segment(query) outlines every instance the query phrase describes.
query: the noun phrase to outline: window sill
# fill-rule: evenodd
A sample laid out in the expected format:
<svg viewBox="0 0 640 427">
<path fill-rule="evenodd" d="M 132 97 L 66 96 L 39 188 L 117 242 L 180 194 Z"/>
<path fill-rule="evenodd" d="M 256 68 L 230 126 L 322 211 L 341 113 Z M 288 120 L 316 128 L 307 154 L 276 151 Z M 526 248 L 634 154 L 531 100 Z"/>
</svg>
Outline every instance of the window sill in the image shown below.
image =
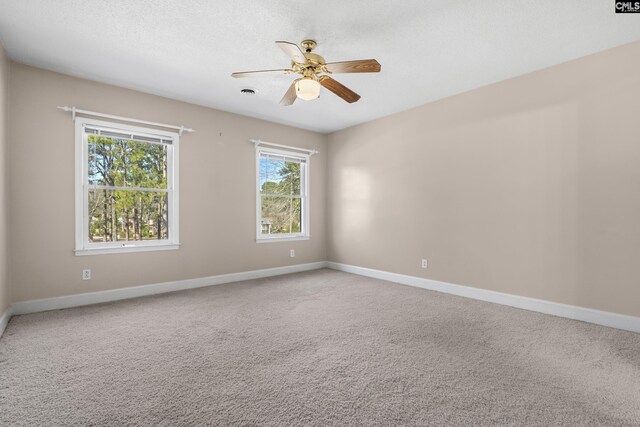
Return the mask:
<svg viewBox="0 0 640 427">
<path fill-rule="evenodd" d="M 117 247 L 110 247 L 96 248 L 77 250 L 74 251 L 76 256 L 84 256 L 97 255 L 142 252 L 173 250 L 178 250 L 181 244 L 166 244 L 162 245 L 137 246 Z"/>
<path fill-rule="evenodd" d="M 310 236 L 287 236 L 285 237 L 279 237 L 261 238 L 257 238 L 256 241 L 258 243 L 267 243 L 278 242 L 297 241 L 310 240 Z"/>
</svg>

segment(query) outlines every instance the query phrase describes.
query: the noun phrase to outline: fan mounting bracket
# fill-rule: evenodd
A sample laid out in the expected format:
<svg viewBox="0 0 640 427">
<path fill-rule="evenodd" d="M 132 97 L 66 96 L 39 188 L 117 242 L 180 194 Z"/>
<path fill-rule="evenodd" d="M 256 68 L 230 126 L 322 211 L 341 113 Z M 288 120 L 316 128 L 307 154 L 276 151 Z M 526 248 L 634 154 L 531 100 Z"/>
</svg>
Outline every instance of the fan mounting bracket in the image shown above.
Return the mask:
<svg viewBox="0 0 640 427">
<path fill-rule="evenodd" d="M 314 40 L 306 39 L 308 40 L 303 40 L 301 43 L 301 47 L 303 48 L 306 53 L 310 53 L 317 45 L 317 44 Z"/>
</svg>

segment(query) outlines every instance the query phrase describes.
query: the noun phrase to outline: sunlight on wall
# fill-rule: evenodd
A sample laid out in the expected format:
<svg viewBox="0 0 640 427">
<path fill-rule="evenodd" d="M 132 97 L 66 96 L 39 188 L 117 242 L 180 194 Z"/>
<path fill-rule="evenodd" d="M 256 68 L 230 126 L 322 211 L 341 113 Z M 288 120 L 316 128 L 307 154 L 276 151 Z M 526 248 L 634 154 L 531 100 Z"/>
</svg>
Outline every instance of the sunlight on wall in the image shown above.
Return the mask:
<svg viewBox="0 0 640 427">
<path fill-rule="evenodd" d="M 372 182 L 370 174 L 362 170 L 354 168 L 346 168 L 340 171 L 339 187 L 340 201 L 341 199 L 340 210 L 337 216 L 341 219 L 335 223 L 340 227 L 350 231 L 362 231 L 371 228 L 372 216 L 371 204 L 372 192 Z"/>
</svg>

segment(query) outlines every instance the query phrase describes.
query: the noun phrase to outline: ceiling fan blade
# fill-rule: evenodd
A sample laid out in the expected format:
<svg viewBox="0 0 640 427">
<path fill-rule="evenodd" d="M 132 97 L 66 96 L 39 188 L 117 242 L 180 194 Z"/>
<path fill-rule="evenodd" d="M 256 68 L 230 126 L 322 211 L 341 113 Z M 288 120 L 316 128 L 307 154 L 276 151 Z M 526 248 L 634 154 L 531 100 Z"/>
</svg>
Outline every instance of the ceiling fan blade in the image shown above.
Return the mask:
<svg viewBox="0 0 640 427">
<path fill-rule="evenodd" d="M 274 70 L 261 70 L 257 71 L 237 72 L 232 73 L 231 76 L 235 78 L 252 77 L 264 76 L 281 75 L 286 75 L 293 70 L 285 69 L 276 69 Z"/>
<path fill-rule="evenodd" d="M 332 73 L 357 73 L 380 72 L 382 66 L 374 59 L 368 59 L 364 60 L 357 60 L 340 62 L 326 63 L 326 69 Z"/>
<path fill-rule="evenodd" d="M 305 64 L 307 60 L 303 52 L 297 44 L 289 42 L 283 41 L 276 41 L 276 44 L 295 62 L 299 64 Z"/>
<path fill-rule="evenodd" d="M 281 105 L 286 106 L 292 105 L 295 101 L 297 97 L 295 85 L 295 81 L 294 81 L 289 88 L 285 94 L 280 102 Z"/>
<path fill-rule="evenodd" d="M 359 95 L 340 83 L 328 76 L 321 76 L 319 79 L 319 83 L 324 87 L 343 99 L 348 103 L 352 103 L 357 101 L 360 99 L 360 95 Z"/>
</svg>

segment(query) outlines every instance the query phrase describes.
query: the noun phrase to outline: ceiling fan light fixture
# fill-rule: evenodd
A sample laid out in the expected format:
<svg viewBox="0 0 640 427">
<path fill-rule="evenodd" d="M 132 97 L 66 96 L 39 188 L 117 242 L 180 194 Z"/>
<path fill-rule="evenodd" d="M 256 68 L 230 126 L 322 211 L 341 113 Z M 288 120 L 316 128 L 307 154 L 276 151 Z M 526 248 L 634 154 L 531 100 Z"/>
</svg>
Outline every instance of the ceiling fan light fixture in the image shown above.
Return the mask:
<svg viewBox="0 0 640 427">
<path fill-rule="evenodd" d="M 317 44 L 312 40 L 305 40 L 299 45 L 285 41 L 276 41 L 277 46 L 281 48 L 291 61 L 291 68 L 240 72 L 235 72 L 230 75 L 235 78 L 277 75 L 282 76 L 297 74 L 302 75 L 291 83 L 280 102 L 284 106 L 290 106 L 299 98 L 303 100 L 311 100 L 319 98 L 321 86 L 349 103 L 357 102 L 361 96 L 329 76 L 335 73 L 375 73 L 381 71 L 381 65 L 374 59 L 369 59 L 334 62 L 327 63 L 323 57 L 313 52 Z"/>
<path fill-rule="evenodd" d="M 304 100 L 310 100 L 317 99 L 320 94 L 320 89 L 321 85 L 318 81 L 310 77 L 305 77 L 298 79 L 295 83 L 295 88 L 297 97 Z"/>
</svg>

